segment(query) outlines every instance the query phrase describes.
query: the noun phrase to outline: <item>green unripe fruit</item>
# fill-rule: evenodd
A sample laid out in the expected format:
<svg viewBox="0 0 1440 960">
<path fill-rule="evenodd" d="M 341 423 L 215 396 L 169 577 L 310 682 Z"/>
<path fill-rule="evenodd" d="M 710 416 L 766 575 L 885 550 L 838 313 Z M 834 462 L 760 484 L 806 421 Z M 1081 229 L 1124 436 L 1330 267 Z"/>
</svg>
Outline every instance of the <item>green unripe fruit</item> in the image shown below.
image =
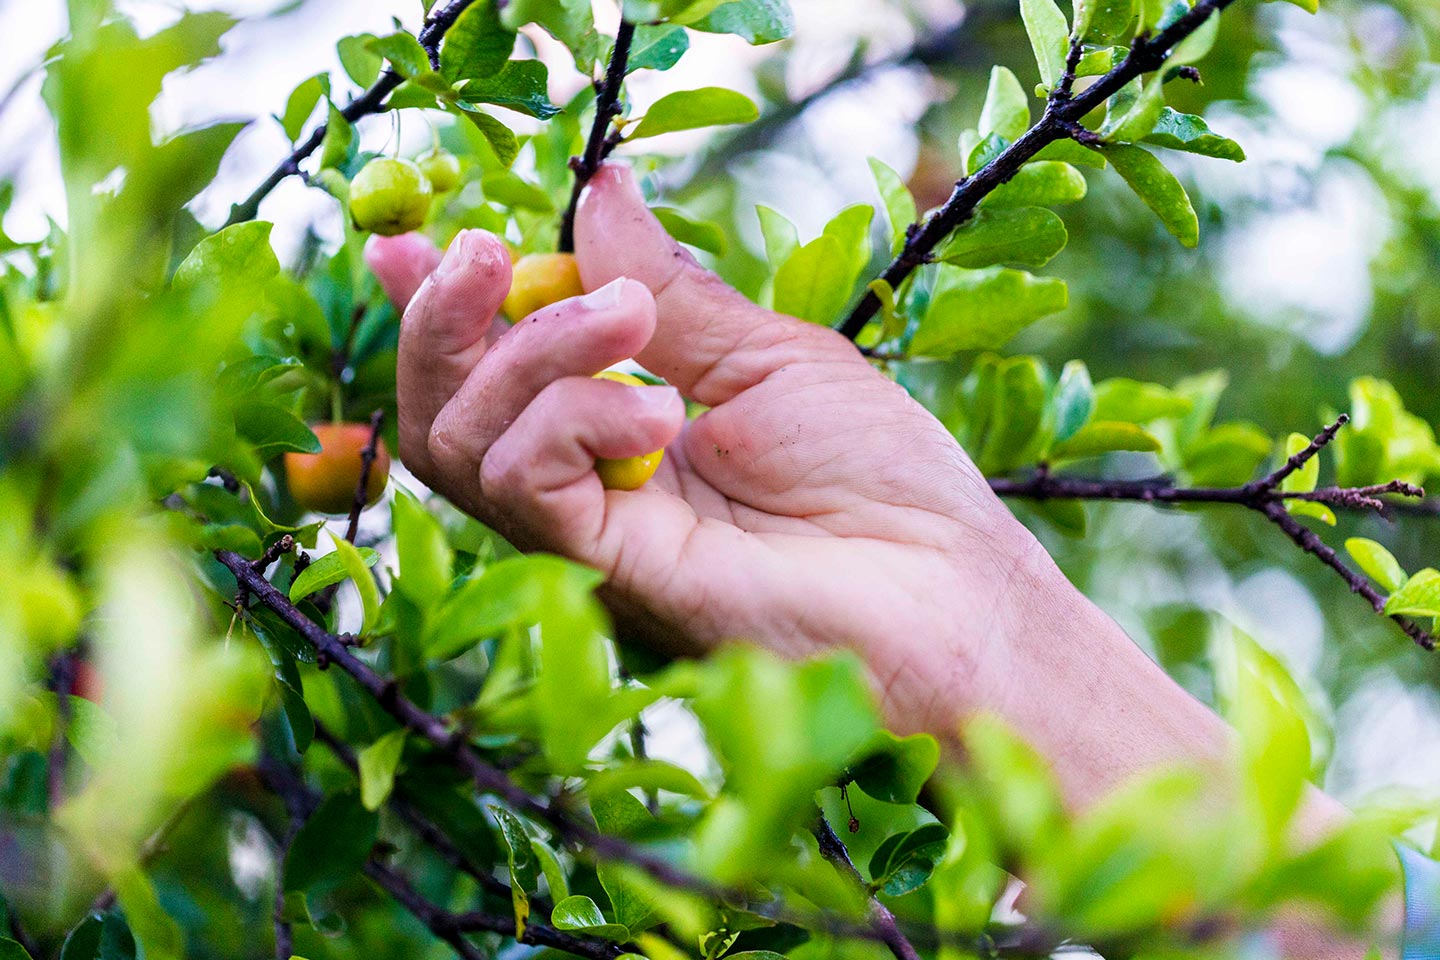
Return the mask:
<svg viewBox="0 0 1440 960">
<path fill-rule="evenodd" d="M 417 162 L 420 169 L 429 181 L 435 193 L 445 193 L 454 189 L 460 182 L 461 165 L 459 159 L 452 153 L 442 150 L 433 150 L 421 156 Z"/>
<path fill-rule="evenodd" d="M 415 230 L 422 226 L 429 212 L 432 195 L 432 185 L 418 165 L 408 160 L 389 158 L 378 158 L 369 161 L 354 178 L 350 188 L 350 215 L 356 227 L 386 236 L 392 236 Z"/>
</svg>

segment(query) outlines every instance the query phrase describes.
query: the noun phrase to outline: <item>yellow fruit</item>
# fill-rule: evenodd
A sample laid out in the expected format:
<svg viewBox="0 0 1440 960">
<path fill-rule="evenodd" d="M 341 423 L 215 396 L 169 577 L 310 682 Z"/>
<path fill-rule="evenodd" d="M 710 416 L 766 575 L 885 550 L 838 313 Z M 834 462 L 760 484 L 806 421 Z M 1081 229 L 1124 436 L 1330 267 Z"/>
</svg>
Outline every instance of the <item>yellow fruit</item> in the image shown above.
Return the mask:
<svg viewBox="0 0 1440 960">
<path fill-rule="evenodd" d="M 367 163 L 351 182 L 349 202 L 351 218 L 357 228 L 386 236 L 392 236 L 412 231 L 422 226 L 429 212 L 432 196 L 432 185 L 418 165 L 408 160 L 392 158 L 376 158 Z"/>
<path fill-rule="evenodd" d="M 434 192 L 445 193 L 455 188 L 460 182 L 461 167 L 459 159 L 448 151 L 436 149 L 429 152 L 419 158 L 417 164 L 430 183 Z"/>
<path fill-rule="evenodd" d="M 664 453 L 663 449 L 645 455 L 620 459 L 597 459 L 596 470 L 605 489 L 631 491 L 639 489 L 653 477 L 663 459 Z M 647 386 L 644 381 L 632 375 L 614 371 L 605 371 L 596 375 L 595 379 L 603 379 L 633 386 Z"/>
<path fill-rule="evenodd" d="M 577 263 L 573 254 L 559 253 L 525 255 L 514 263 L 511 286 L 503 308 L 506 315 L 514 322 L 519 322 L 533 312 L 568 298 L 584 294 Z"/>
<path fill-rule="evenodd" d="M 316 454 L 289 452 L 285 454 L 286 479 L 291 495 L 299 506 L 310 511 L 332 514 L 347 514 L 352 507 L 362 468 L 362 453 L 371 435 L 371 425 L 360 423 L 321 423 L 311 427 L 321 444 L 321 451 Z M 377 444 L 376 455 L 367 480 L 366 502 L 369 506 L 379 500 L 387 484 L 391 461 L 384 443 L 381 439 Z"/>
</svg>

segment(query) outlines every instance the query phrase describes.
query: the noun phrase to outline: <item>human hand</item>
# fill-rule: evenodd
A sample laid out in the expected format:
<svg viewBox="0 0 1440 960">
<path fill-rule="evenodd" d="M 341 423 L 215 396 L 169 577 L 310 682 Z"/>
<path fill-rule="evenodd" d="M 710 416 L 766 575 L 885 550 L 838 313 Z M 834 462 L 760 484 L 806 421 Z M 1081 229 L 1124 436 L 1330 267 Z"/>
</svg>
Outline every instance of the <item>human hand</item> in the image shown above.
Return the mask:
<svg viewBox="0 0 1440 960">
<path fill-rule="evenodd" d="M 1031 536 L 1002 505 L 944 426 L 833 331 L 759 308 L 694 262 L 649 213 L 628 169 L 610 164 L 591 181 L 578 213 L 577 258 L 588 295 L 544 308 L 507 330 L 495 317 L 510 284 L 510 260 L 500 240 L 477 230 L 460 234 L 444 258 L 416 236 L 372 239 L 366 258 L 404 313 L 398 375 L 401 458 L 418 477 L 525 549 L 555 551 L 595 567 L 607 576 L 606 599 L 618 613 L 678 653 L 697 653 L 729 638 L 748 638 L 790 657 L 845 645 L 866 660 L 897 727 L 953 730 L 957 714 L 997 703 L 1008 675 L 1006 638 L 1022 605 L 1070 589 Z M 606 491 L 594 471 L 595 459 L 641 455 L 663 445 L 668 451 L 657 477 L 637 492 Z M 674 387 L 628 387 L 590 376 L 631 356 Z M 710 408 L 687 423 L 681 394 Z"/>
</svg>

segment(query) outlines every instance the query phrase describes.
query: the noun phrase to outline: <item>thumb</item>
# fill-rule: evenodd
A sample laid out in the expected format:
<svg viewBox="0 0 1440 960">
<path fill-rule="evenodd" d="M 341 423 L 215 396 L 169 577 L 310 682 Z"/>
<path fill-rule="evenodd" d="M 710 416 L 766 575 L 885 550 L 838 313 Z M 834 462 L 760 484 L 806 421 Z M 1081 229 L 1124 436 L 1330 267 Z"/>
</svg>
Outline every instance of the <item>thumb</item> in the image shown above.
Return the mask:
<svg viewBox="0 0 1440 960">
<path fill-rule="evenodd" d="M 441 253 L 427 237 L 417 233 L 408 233 L 391 237 L 373 235 L 366 245 L 364 254 L 366 262 L 398 313 L 403 314 L 423 282 L 441 262 Z"/>
</svg>

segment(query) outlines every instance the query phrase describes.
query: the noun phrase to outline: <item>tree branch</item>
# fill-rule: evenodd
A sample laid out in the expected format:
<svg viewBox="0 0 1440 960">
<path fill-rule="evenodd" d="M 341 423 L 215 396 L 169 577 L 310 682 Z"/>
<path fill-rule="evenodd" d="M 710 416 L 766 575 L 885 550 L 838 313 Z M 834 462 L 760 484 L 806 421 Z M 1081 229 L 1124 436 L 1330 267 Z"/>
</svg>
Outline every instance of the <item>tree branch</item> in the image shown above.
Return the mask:
<svg viewBox="0 0 1440 960">
<path fill-rule="evenodd" d="M 1081 119 L 1132 80 L 1161 66 L 1173 47 L 1200 27 L 1213 14 L 1217 15 L 1234 0 L 1201 0 L 1188 12 L 1154 37 L 1136 38 L 1124 60 L 1075 97 L 1059 87 L 1051 93 L 1042 118 L 1000 154 L 973 175 L 958 182 L 950 198 L 937 212 L 912 230 L 903 248 L 880 277 L 896 290 L 954 230 L 968 220 L 982 199 L 1017 174 L 1021 167 L 1050 143 L 1075 136 Z M 853 341 L 882 306 L 877 295 L 869 289 L 837 329 Z"/>
<path fill-rule="evenodd" d="M 878 937 L 891 951 L 898 960 L 920 960 L 919 954 L 900 928 L 895 915 L 873 895 L 868 895 L 868 909 L 871 925 Z M 854 865 L 843 842 L 822 812 L 811 827 L 821 854 L 838 871 L 864 890 L 866 885 L 858 870 Z"/>
<path fill-rule="evenodd" d="M 1349 418 L 1344 414 L 1318 434 L 1307 447 L 1287 459 L 1278 469 L 1249 484 L 1233 488 L 1177 488 L 1166 479 L 1133 481 L 1109 481 L 1057 476 L 1042 468 L 1026 479 L 991 478 L 988 483 L 997 495 L 1042 501 L 1050 499 L 1130 501 L 1152 503 L 1225 504 L 1241 506 L 1262 514 L 1305 551 L 1313 554 L 1343 578 L 1352 591 L 1367 600 L 1377 613 L 1383 613 L 1386 600 L 1362 574 L 1351 569 L 1319 536 L 1298 522 L 1287 509 L 1287 500 L 1317 502 L 1339 509 L 1386 511 L 1401 504 L 1377 499 L 1379 495 L 1394 494 L 1415 498 L 1424 497 L 1423 489 L 1398 480 L 1385 484 L 1354 488 L 1327 487 L 1308 492 L 1282 491 L 1279 485 L 1329 444 Z M 1437 638 L 1406 617 L 1390 617 L 1423 650 L 1436 650 Z M 1420 504 L 1429 509 L 1429 501 Z"/>
<path fill-rule="evenodd" d="M 245 200 L 233 206 L 224 227 L 255 219 L 262 200 L 283 180 L 300 172 L 299 163 L 312 154 L 323 142 L 328 126 L 322 123 L 283 160 L 271 172 Z M 438 53 L 441 40 L 460 15 L 475 0 L 450 0 L 427 17 L 416 37 L 433 64 L 438 63 Z M 403 77 L 388 67 L 372 85 L 339 111 L 347 122 L 353 123 L 365 116 L 383 112 L 385 98 L 403 82 Z"/>
<path fill-rule="evenodd" d="M 620 98 L 628 66 L 629 54 L 633 41 L 636 24 L 622 18 L 604 78 L 597 87 L 596 111 L 584 153 L 579 157 L 571 159 L 571 166 L 575 174 L 570 201 L 562 217 L 558 251 L 565 253 L 574 252 L 574 227 L 579 201 L 585 187 L 619 142 L 609 133 L 613 120 L 622 113 Z"/>
</svg>

